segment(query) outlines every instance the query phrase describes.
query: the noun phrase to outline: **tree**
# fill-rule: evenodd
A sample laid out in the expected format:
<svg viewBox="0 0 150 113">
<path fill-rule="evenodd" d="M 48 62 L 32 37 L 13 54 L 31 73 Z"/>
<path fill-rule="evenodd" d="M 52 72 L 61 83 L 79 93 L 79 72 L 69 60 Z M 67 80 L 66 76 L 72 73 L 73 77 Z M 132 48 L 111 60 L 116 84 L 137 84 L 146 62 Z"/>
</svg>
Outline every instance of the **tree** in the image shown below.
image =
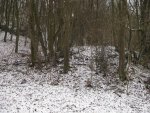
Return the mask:
<svg viewBox="0 0 150 113">
<path fill-rule="evenodd" d="M 119 16 L 119 34 L 118 39 L 119 37 L 118 41 L 119 49 L 119 76 L 122 81 L 126 80 L 127 78 L 125 70 L 125 37 L 126 39 L 125 34 L 126 17 L 127 3 L 127 1 L 125 0 L 121 0 L 118 2 Z"/>
<path fill-rule="evenodd" d="M 19 37 L 19 33 L 20 27 L 19 29 L 20 24 L 19 26 L 20 21 L 19 18 L 20 20 L 19 15 L 19 5 L 17 1 L 15 1 L 16 15 L 15 13 L 16 17 L 17 28 L 16 37 L 16 43 L 15 52 L 18 53 L 18 49 Z"/>
</svg>

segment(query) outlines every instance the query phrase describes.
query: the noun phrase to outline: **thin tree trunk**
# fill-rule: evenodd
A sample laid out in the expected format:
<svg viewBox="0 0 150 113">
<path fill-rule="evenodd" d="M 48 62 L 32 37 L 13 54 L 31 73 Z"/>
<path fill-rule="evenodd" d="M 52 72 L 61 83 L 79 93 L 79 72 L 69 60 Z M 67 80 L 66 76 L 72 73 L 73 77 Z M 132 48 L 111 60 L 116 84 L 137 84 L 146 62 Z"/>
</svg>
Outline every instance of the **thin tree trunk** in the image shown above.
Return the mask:
<svg viewBox="0 0 150 113">
<path fill-rule="evenodd" d="M 120 24 L 119 28 L 120 26 L 119 31 L 119 42 L 118 40 L 119 44 L 118 44 L 119 46 L 119 78 L 123 81 L 127 79 L 125 69 L 125 24 L 126 10 L 126 0 L 122 0 L 120 1 L 119 2 L 119 16 Z"/>
<path fill-rule="evenodd" d="M 16 40 L 16 43 L 15 52 L 18 53 L 18 49 L 19 37 L 19 28 L 20 30 L 19 25 L 19 8 L 17 0 L 16 3 L 16 20 L 17 22 L 16 21 L 17 25 Z"/>
</svg>

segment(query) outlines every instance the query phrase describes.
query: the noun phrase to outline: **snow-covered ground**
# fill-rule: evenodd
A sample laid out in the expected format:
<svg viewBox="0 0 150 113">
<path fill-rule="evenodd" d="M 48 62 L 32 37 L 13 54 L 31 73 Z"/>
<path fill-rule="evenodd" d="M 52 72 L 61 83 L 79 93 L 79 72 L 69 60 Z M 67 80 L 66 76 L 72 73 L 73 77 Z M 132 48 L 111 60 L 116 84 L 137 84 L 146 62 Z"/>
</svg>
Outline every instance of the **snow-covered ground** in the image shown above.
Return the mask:
<svg viewBox="0 0 150 113">
<path fill-rule="evenodd" d="M 93 63 L 93 55 L 94 47 L 79 47 L 73 48 L 74 54 L 70 59 L 71 65 L 71 69 L 68 74 L 62 74 L 62 70 L 61 65 L 56 68 L 52 68 L 44 67 L 43 70 L 38 70 L 34 68 L 29 68 L 27 64 L 29 57 L 30 52 L 29 49 L 30 47 L 29 42 L 25 48 L 24 43 L 24 39 L 22 38 L 20 39 L 19 54 L 14 54 L 15 40 L 12 42 L 8 40 L 6 44 L 3 41 L 3 32 L 0 35 L 0 113 L 150 113 L 150 92 L 145 87 L 143 82 L 150 75 L 149 71 L 140 66 L 132 66 L 129 72 L 130 77 L 130 81 L 126 83 L 119 82 L 116 72 L 117 67 L 118 63 L 118 58 L 117 53 L 114 52 L 114 48 L 110 47 L 107 47 L 106 50 L 108 54 L 116 56 L 108 59 L 109 64 L 108 69 L 108 75 L 104 77 L 102 73 L 98 74 L 94 72 L 94 65 L 92 69 L 91 66 Z M 87 80 L 91 78 L 92 75 L 92 88 L 86 87 Z"/>
</svg>

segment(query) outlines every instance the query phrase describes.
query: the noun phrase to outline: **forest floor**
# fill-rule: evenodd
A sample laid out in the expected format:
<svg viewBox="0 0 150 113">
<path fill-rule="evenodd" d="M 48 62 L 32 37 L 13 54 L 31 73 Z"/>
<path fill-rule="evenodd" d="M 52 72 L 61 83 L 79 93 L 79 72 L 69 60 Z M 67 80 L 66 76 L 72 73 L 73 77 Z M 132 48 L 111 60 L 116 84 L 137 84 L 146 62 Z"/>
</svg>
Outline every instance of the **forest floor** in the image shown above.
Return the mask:
<svg viewBox="0 0 150 113">
<path fill-rule="evenodd" d="M 30 47 L 28 42 L 26 46 L 24 46 L 24 40 L 25 39 L 21 38 L 19 44 L 19 54 L 14 53 L 15 44 L 15 40 L 11 41 L 3 42 L 3 37 L 4 33 L 1 33 L 0 36 L 0 113 L 150 113 L 150 90 L 146 88 L 144 82 L 150 75 L 150 71 L 138 65 L 131 65 L 129 69 L 129 73 L 130 81 L 125 83 L 119 81 L 117 73 L 118 59 L 118 55 L 115 51 L 113 47 L 107 47 L 106 50 L 108 66 L 107 67 L 107 75 L 105 76 L 101 73 L 98 74 L 95 70 L 93 60 L 93 55 L 94 47 L 76 47 L 72 48 L 73 54 L 70 59 L 71 68 L 68 74 L 62 74 L 62 64 L 60 63 L 58 67 L 54 68 L 50 68 L 45 65 L 42 70 L 34 68 L 29 67 L 27 62 L 28 62 L 30 51 L 29 49 Z M 88 79 L 90 79 L 92 87 L 87 87 Z"/>
</svg>

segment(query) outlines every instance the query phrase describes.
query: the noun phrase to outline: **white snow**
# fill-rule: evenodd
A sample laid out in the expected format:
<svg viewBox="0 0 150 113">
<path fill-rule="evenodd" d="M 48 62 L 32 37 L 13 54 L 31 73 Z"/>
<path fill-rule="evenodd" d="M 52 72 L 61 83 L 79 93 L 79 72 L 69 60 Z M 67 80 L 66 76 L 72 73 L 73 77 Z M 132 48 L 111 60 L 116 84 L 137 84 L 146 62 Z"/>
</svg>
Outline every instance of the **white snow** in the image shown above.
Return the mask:
<svg viewBox="0 0 150 113">
<path fill-rule="evenodd" d="M 93 53 L 94 48 L 85 46 L 86 47 L 77 47 L 73 48 L 74 52 L 80 51 L 80 54 L 76 54 L 71 57 L 71 69 L 68 74 L 61 74 L 61 65 L 54 69 L 47 69 L 47 66 L 41 71 L 34 68 L 29 68 L 26 63 L 30 53 L 29 49 L 30 47 L 29 42 L 25 48 L 24 45 L 24 40 L 22 37 L 20 40 L 19 53 L 15 55 L 14 51 L 15 41 L 11 42 L 4 43 L 2 39 L 3 33 L 1 33 L 0 36 L 0 113 L 150 113 L 150 94 L 143 84 L 143 80 L 150 75 L 149 71 L 140 66 L 131 66 L 134 68 L 134 72 L 130 69 L 131 78 L 132 80 L 127 85 L 119 81 L 115 72 L 117 68 L 118 62 L 117 57 L 108 59 L 109 63 L 114 64 L 109 66 L 109 72 L 113 72 L 107 76 L 103 78 L 103 74 L 96 74 L 90 67 L 93 57 Z M 88 78 L 91 78 L 92 75 L 92 82 L 93 88 L 88 88 L 85 86 Z M 106 49 L 109 54 L 115 54 L 114 52 L 114 48 L 109 47 Z M 12 64 L 16 61 L 24 62 L 23 63 L 18 66 Z M 23 57 L 20 55 L 25 52 L 28 56 Z M 27 81 L 23 84 L 20 83 L 25 79 Z M 53 85 L 54 82 L 58 82 L 58 85 Z M 110 48 L 111 48 L 111 53 L 110 52 Z"/>
</svg>

